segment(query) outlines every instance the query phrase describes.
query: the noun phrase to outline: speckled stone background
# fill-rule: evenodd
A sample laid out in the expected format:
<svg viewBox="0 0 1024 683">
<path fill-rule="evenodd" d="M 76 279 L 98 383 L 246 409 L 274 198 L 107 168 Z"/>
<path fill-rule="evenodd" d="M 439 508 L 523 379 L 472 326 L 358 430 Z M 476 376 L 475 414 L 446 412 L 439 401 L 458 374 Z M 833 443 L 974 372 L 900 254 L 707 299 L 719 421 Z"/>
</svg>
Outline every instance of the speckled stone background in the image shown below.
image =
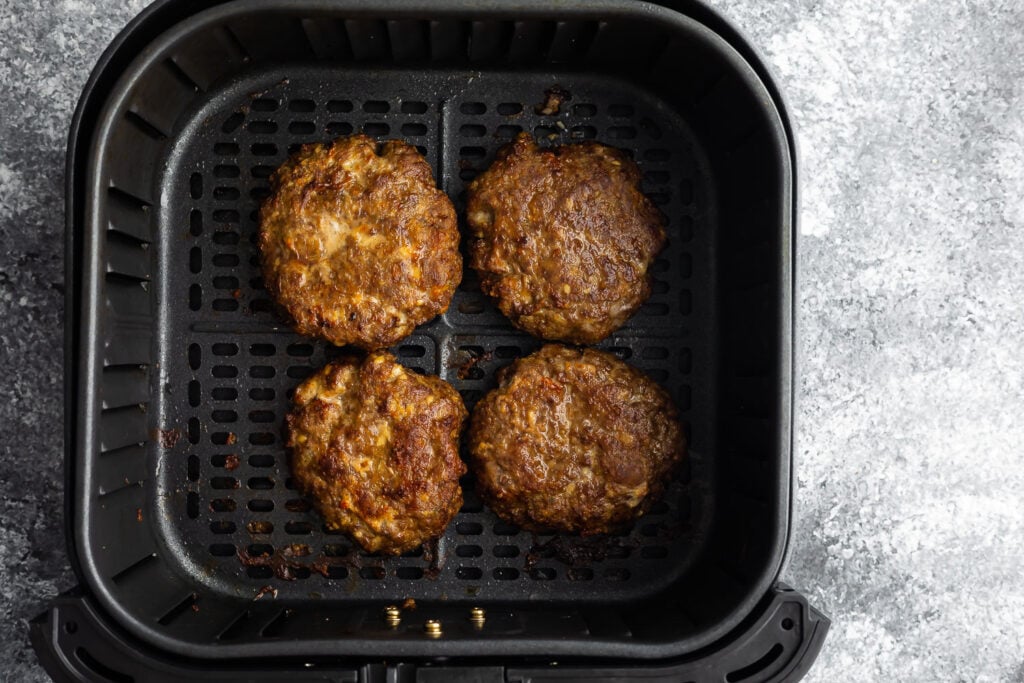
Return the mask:
<svg viewBox="0 0 1024 683">
<path fill-rule="evenodd" d="M 801 148 L 802 212 L 800 243 L 800 391 L 796 520 L 789 564 L 783 576 L 834 618 L 833 629 L 809 681 L 1024 681 L 1024 256 L 1024 5 L 1013 0 L 778 0 L 718 0 L 714 3 L 754 40 L 775 70 L 789 101 Z M 0 320 L 0 393 L 0 483 L 0 678 L 13 681 L 46 680 L 27 642 L 27 623 L 55 593 L 73 586 L 61 535 L 62 292 L 63 154 L 71 112 L 89 71 L 110 39 L 145 3 L 141 0 L 0 0 Z"/>
</svg>

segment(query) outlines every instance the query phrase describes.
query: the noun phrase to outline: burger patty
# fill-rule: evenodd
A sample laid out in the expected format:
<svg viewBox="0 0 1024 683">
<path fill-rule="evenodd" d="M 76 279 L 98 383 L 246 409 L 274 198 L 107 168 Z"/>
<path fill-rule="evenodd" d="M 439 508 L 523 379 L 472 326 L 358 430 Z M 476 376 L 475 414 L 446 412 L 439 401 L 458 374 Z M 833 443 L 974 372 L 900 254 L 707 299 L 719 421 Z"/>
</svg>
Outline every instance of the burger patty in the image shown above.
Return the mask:
<svg viewBox="0 0 1024 683">
<path fill-rule="evenodd" d="M 468 251 L 471 266 L 479 272 L 483 291 L 496 298 L 499 308 L 515 325 L 541 338 L 588 344 L 596 343 L 621 326 L 651 294 L 651 277 L 647 271 L 666 241 L 662 215 L 640 189 L 641 172 L 624 151 L 593 142 L 543 149 L 524 132 L 500 151 L 491 167 L 468 185 L 467 217 L 470 228 Z"/>
<path fill-rule="evenodd" d="M 684 457 L 686 445 L 675 407 L 666 391 L 638 370 L 607 353 L 591 349 L 580 350 L 549 344 L 501 371 L 498 386 L 475 406 L 468 437 L 471 462 L 481 496 L 499 516 L 528 530 L 559 530 L 587 535 L 614 531 L 645 511 L 663 492 L 667 479 Z"/>
<path fill-rule="evenodd" d="M 345 531 L 367 551 L 398 555 L 442 534 L 463 503 L 459 479 L 467 470 L 459 456 L 459 438 L 467 413 L 458 392 L 438 377 L 419 375 L 401 366 L 390 352 L 378 351 L 361 360 L 351 358 L 332 362 L 302 383 L 295 392 L 293 408 L 286 419 L 293 477 L 301 490 L 312 499 L 330 528 Z"/>
<path fill-rule="evenodd" d="M 340 345 L 353 344 L 369 350 L 389 346 L 407 336 L 417 326 L 446 311 L 461 277 L 462 264 L 456 215 L 449 198 L 437 188 L 428 162 L 413 146 L 394 139 L 381 145 L 363 134 L 337 140 L 331 145 L 307 144 L 277 170 L 272 178 L 273 192 L 261 208 L 259 242 L 266 288 L 293 319 L 296 331 Z"/>
</svg>

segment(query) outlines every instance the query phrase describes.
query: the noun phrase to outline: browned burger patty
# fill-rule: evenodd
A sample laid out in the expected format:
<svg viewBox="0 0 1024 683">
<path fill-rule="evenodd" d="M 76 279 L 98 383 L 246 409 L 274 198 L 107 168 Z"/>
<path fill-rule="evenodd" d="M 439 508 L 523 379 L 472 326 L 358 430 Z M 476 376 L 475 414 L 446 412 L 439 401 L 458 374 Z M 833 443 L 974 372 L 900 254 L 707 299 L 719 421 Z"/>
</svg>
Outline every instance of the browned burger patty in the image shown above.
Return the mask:
<svg viewBox="0 0 1024 683">
<path fill-rule="evenodd" d="M 480 494 L 498 515 L 528 530 L 554 529 L 587 535 L 614 531 L 646 510 L 663 493 L 666 481 L 684 456 L 686 444 L 676 410 L 668 394 L 646 375 L 607 353 L 590 349 L 580 350 L 547 344 L 540 351 L 517 361 L 499 374 L 499 387 L 485 396 L 475 408 L 469 433 L 469 447 Z"/>
<path fill-rule="evenodd" d="M 426 540 L 441 535 L 463 502 L 458 478 L 467 471 L 459 456 L 459 437 L 467 412 L 457 391 L 438 377 L 418 375 L 399 364 L 389 352 L 372 352 L 365 360 L 349 359 L 333 362 L 298 386 L 287 422 L 293 476 L 300 489 L 312 498 L 330 528 L 346 531 L 367 551 L 396 554 L 415 548 Z"/>
<path fill-rule="evenodd" d="M 447 308 L 462 275 L 456 214 L 448 197 L 436 187 L 429 164 L 414 147 L 394 139 L 380 145 L 366 135 L 355 135 L 327 145 L 306 145 L 278 169 L 272 178 L 273 192 L 261 209 L 259 241 L 266 287 L 291 316 L 299 333 L 322 338 L 337 345 L 353 344 L 370 350 L 392 345 Z"/>
<path fill-rule="evenodd" d="M 537 336 L 583 344 L 596 343 L 622 325 L 651 294 L 651 277 L 647 270 L 666 241 L 662 215 L 640 189 L 641 174 L 635 163 L 621 150 L 591 142 L 541 150 L 530 135 L 524 133 L 499 151 L 495 163 L 468 186 L 467 218 L 471 230 L 468 248 L 470 263 L 480 273 L 482 290 L 496 298 L 500 309 L 517 326 Z"/>
</svg>

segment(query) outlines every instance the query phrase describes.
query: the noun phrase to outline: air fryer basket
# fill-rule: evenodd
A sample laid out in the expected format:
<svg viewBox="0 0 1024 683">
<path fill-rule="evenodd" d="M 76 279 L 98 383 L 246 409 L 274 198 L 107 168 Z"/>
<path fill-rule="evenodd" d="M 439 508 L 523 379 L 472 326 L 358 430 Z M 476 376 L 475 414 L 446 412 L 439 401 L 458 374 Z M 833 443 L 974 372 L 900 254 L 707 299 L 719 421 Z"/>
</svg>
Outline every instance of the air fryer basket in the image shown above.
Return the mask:
<svg viewBox="0 0 1024 683">
<path fill-rule="evenodd" d="M 343 72 L 331 66 L 265 68 L 228 86 L 185 124 L 164 176 L 166 225 L 187 226 L 186 234 L 164 232 L 157 287 L 169 303 L 157 311 L 161 369 L 179 385 L 157 396 L 157 425 L 183 435 L 161 453 L 156 515 L 169 520 L 163 541 L 185 562 L 216 569 L 199 577 L 212 594 L 252 596 L 266 584 L 275 587 L 278 600 L 307 600 L 310 592 L 322 593 L 321 601 L 384 600 L 507 601 L 572 600 L 575 604 L 643 599 L 682 577 L 708 533 L 711 473 L 703 454 L 714 450 L 713 418 L 711 238 L 701 219 L 711 201 L 706 164 L 683 122 L 639 89 L 609 78 L 551 73 L 482 72 L 469 79 L 462 72 L 402 70 Z M 497 148 L 523 129 L 545 140 L 604 137 L 629 148 L 645 170 L 649 192 L 672 219 L 673 242 L 656 264 L 657 291 L 627 326 L 602 345 L 667 384 L 694 432 L 689 482 L 682 482 L 627 536 L 595 542 L 532 536 L 498 520 L 472 493 L 472 476 L 464 478 L 465 504 L 437 548 L 391 561 L 356 551 L 345 536 L 329 533 L 292 486 L 280 434 L 291 388 L 342 349 L 300 337 L 284 326 L 261 283 L 256 243 L 258 203 L 267 193 L 269 175 L 299 144 L 360 130 L 382 138 L 396 134 L 422 147 L 445 191 L 463 206 L 464 183 L 489 164 Z M 441 376 L 460 390 L 469 409 L 495 382 L 494 371 L 540 346 L 540 341 L 515 330 L 478 288 L 475 273 L 470 268 L 448 312 L 396 346 L 398 359 L 417 370 Z M 571 85 L 572 98 L 558 115 L 538 115 L 534 106 L 556 82 Z M 572 556 L 570 564 L 558 561 L 557 552 Z"/>
<path fill-rule="evenodd" d="M 788 590 L 771 597 L 786 548 L 790 509 L 793 174 L 792 144 L 777 97 L 741 49 L 708 26 L 721 21 L 696 4 L 687 15 L 657 5 L 633 2 L 387 2 L 374 6 L 350 0 L 236 0 L 215 5 L 165 0 L 128 28 L 97 69 L 80 109 L 69 157 L 69 280 L 82 288 L 69 288 L 69 534 L 88 606 L 68 598 L 53 610 L 79 610 L 82 621 L 110 621 L 141 649 L 227 664 L 240 658 L 327 657 L 404 659 L 461 657 L 602 659 L 609 662 L 686 662 L 744 633 L 774 633 L 780 642 L 737 659 L 765 671 L 797 671 L 798 651 L 813 657 L 828 623 Z M 687 425 L 691 448 L 687 469 L 658 505 L 624 534 L 596 540 L 528 534 L 498 520 L 476 497 L 467 477 L 465 505 L 438 544 L 387 560 L 361 553 L 345 536 L 328 531 L 293 488 L 280 435 L 294 385 L 341 350 L 292 333 L 262 288 L 255 242 L 258 204 L 267 195 L 269 174 L 299 145 L 361 131 L 381 139 L 400 137 L 417 145 L 460 210 L 466 185 L 521 130 L 548 144 L 595 139 L 629 150 L 643 172 L 644 188 L 668 217 L 669 246 L 654 265 L 655 293 L 636 316 L 601 345 L 662 383 L 671 392 Z M 450 309 L 393 349 L 405 365 L 448 379 L 471 405 L 494 384 L 495 371 L 540 346 L 501 317 L 468 270 Z M 415 601 L 396 628 L 384 619 L 383 607 Z M 540 110 L 552 88 L 569 94 L 556 114 Z M 72 647 L 78 627 L 47 640 L 50 649 Z M 423 631 L 427 619 L 442 622 L 440 638 Z M 472 606 L 486 610 L 483 626 L 467 618 Z"/>
</svg>

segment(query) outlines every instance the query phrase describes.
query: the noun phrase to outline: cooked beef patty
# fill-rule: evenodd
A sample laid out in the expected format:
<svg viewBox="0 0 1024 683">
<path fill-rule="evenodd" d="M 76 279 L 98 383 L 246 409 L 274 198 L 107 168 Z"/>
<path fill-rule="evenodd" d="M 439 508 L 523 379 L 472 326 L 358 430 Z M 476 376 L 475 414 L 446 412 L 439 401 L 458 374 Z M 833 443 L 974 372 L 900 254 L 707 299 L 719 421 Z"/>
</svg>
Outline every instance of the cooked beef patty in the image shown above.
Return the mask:
<svg viewBox="0 0 1024 683">
<path fill-rule="evenodd" d="M 651 279 L 648 269 L 666 241 L 662 215 L 640 189 L 641 174 L 636 164 L 621 150 L 592 142 L 540 149 L 531 136 L 524 133 L 499 151 L 496 161 L 468 186 L 467 218 L 470 228 L 468 251 L 470 263 L 480 274 L 482 290 L 496 298 L 499 308 L 517 326 L 541 338 L 584 344 L 596 343 L 621 326 L 651 294 Z"/>
<path fill-rule="evenodd" d="M 303 382 L 295 392 L 293 408 L 287 418 L 288 438 L 293 476 L 300 489 L 312 499 L 330 528 L 343 530 L 368 551 L 397 555 L 441 534 L 463 503 L 459 477 L 467 471 L 459 456 L 459 437 L 467 412 L 457 391 L 438 377 L 420 375 L 405 368 L 388 352 L 378 351 L 361 360 L 352 358 L 334 361 Z"/>
<path fill-rule="evenodd" d="M 480 495 L 499 516 L 526 529 L 577 532 L 585 535 L 612 532 L 641 514 L 663 493 L 667 480 L 685 455 L 686 443 L 676 410 L 667 392 L 643 373 L 605 352 L 589 349 L 579 350 L 551 344 L 505 368 L 499 376 L 499 386 L 476 404 L 467 441 Z"/>
<path fill-rule="evenodd" d="M 436 187 L 429 164 L 413 146 L 395 139 L 381 144 L 362 134 L 336 140 L 332 145 L 307 144 L 276 171 L 272 179 L 272 193 L 261 209 L 259 242 L 266 288 L 293 319 L 297 331 L 338 345 L 352 344 L 369 350 L 392 345 L 447 308 L 462 275 L 456 214 L 448 197 Z"/>
</svg>

